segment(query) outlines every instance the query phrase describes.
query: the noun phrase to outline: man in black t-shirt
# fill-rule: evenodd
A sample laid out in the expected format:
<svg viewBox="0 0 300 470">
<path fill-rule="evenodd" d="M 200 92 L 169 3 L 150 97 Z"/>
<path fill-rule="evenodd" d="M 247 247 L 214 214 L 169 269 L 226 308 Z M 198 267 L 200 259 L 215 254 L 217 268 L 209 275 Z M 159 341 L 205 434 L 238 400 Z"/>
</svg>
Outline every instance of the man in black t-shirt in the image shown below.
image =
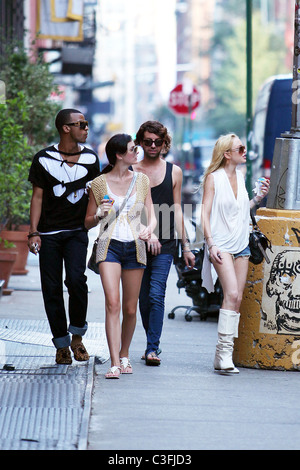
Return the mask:
<svg viewBox="0 0 300 470">
<path fill-rule="evenodd" d="M 136 135 L 135 143 L 143 148 L 144 156 L 143 160 L 135 165 L 133 169 L 144 173 L 150 178 L 151 194 L 157 221 L 156 234 L 152 234 L 151 240 L 147 242 L 148 248 L 147 266 L 144 272 L 139 299 L 139 306 L 143 324 L 146 334 L 147 344 L 145 354 L 146 365 L 158 366 L 162 362 L 158 356 L 163 323 L 165 303 L 165 296 L 167 281 L 176 246 L 176 233 L 183 246 L 183 255 L 186 265 L 190 267 L 194 266 L 194 256 L 190 249 L 189 243 L 185 232 L 184 221 L 181 204 L 182 171 L 179 167 L 168 162 L 161 158 L 162 154 L 168 151 L 171 145 L 171 138 L 166 127 L 158 121 L 147 121 L 141 125 Z"/>
<path fill-rule="evenodd" d="M 85 272 L 88 241 L 87 233 L 84 227 L 84 221 L 88 200 L 86 184 L 99 175 L 100 171 L 98 158 L 95 152 L 81 145 L 86 141 L 88 133 L 88 123 L 81 112 L 75 109 L 63 109 L 57 114 L 55 123 L 61 139 L 58 144 L 47 147 L 36 154 L 33 159 L 29 174 L 29 179 L 33 186 L 33 190 L 30 211 L 30 229 L 28 237 L 28 244 L 30 251 L 39 255 L 39 259 L 42 290 L 45 308 L 56 349 L 56 362 L 60 364 L 70 364 L 72 360 L 69 347 L 71 346 L 75 359 L 81 361 L 90 358 L 81 340 L 87 329 L 86 315 L 87 311 L 87 288 Z M 69 317 L 70 323 L 68 327 L 63 295 L 63 263 L 65 268 L 65 284 L 68 290 L 69 298 Z"/>
</svg>

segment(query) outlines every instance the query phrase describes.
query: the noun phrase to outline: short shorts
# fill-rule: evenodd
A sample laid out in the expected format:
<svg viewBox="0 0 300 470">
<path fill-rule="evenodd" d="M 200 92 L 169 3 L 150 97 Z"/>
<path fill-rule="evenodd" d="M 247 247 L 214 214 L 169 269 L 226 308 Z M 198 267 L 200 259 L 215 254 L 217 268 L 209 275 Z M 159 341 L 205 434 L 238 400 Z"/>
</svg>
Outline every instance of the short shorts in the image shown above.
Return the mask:
<svg viewBox="0 0 300 470">
<path fill-rule="evenodd" d="M 122 242 L 115 239 L 111 239 L 108 249 L 106 259 L 100 262 L 112 262 L 119 263 L 123 269 L 138 269 L 140 268 L 145 269 L 147 266 L 137 261 L 136 252 L 136 245 L 135 241 L 126 242 Z"/>
<path fill-rule="evenodd" d="M 250 249 L 249 244 L 245 249 L 240 252 L 236 254 L 234 254 L 232 255 L 234 259 L 238 258 L 239 257 L 250 257 Z"/>
</svg>

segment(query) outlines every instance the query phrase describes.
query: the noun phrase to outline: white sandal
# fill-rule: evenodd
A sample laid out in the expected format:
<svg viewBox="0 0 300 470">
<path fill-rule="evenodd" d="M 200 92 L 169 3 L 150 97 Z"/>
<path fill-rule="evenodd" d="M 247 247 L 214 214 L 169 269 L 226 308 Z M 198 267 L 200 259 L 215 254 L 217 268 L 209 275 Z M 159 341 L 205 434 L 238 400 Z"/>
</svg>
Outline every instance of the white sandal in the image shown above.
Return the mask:
<svg viewBox="0 0 300 470">
<path fill-rule="evenodd" d="M 130 361 L 130 359 L 126 357 L 121 357 L 123 358 L 120 358 L 121 369 L 121 373 L 124 374 L 132 374 L 132 367 Z"/>
<path fill-rule="evenodd" d="M 112 366 L 105 375 L 105 378 L 108 379 L 119 379 L 119 377 L 121 373 L 121 368 L 117 366 Z"/>
</svg>

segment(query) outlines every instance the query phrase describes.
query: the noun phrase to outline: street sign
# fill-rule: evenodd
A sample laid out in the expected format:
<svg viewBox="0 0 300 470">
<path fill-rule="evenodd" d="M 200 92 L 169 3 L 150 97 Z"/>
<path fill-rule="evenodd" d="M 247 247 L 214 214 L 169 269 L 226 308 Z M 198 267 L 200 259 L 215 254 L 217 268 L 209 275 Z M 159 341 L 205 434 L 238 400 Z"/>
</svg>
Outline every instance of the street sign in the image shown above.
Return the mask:
<svg viewBox="0 0 300 470">
<path fill-rule="evenodd" d="M 197 108 L 200 104 L 200 93 L 194 85 L 191 95 L 184 93 L 184 87 L 182 83 L 178 83 L 174 89 L 170 92 L 168 105 L 171 110 L 177 114 L 182 115 L 188 115 Z"/>
</svg>

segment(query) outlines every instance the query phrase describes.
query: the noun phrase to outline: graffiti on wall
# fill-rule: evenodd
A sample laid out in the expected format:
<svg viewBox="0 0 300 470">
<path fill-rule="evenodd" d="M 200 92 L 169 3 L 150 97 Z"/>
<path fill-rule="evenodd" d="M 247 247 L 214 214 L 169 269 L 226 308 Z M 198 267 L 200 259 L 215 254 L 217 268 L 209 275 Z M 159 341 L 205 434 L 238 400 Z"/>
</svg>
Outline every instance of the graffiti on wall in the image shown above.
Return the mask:
<svg viewBox="0 0 300 470">
<path fill-rule="evenodd" d="M 285 249 L 281 246 L 273 247 L 273 252 L 270 264 L 265 264 L 264 273 L 264 291 L 268 294 L 263 296 L 262 303 L 262 313 L 260 327 L 260 332 L 274 334 L 285 334 L 300 335 L 300 247 L 289 247 Z"/>
</svg>

